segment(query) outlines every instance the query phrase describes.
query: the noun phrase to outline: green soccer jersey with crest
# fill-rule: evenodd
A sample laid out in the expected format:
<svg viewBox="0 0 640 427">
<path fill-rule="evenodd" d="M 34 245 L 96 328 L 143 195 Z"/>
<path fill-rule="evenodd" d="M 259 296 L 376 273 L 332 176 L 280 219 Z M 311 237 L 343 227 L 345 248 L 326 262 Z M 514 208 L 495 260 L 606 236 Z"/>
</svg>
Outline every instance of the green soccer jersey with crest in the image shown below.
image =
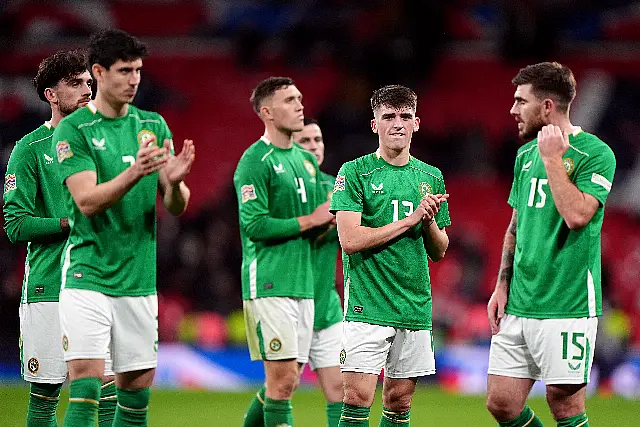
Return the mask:
<svg viewBox="0 0 640 427">
<path fill-rule="evenodd" d="M 311 214 L 326 196 L 322 194 L 316 158 L 310 153 L 294 143 L 291 148 L 285 149 L 274 146 L 266 137 L 262 137 L 245 151 L 238 164 L 234 176 L 234 184 L 238 199 L 240 230 L 243 254 L 241 276 L 243 300 L 267 297 L 314 298 L 314 283 L 310 241 L 315 232 L 301 233 L 297 217 Z"/>
<path fill-rule="evenodd" d="M 418 224 L 400 236 L 378 247 L 343 256 L 345 283 L 345 320 L 355 321 L 414 330 L 430 330 L 432 326 L 432 300 L 428 261 L 422 224 Z M 330 211 L 350 211 L 362 213 L 361 226 L 379 228 L 410 215 L 426 194 L 446 194 L 445 186 L 442 174 L 439 169 L 411 157 L 405 166 L 395 166 L 388 163 L 377 152 L 359 158 L 344 164 L 339 172 L 335 182 Z M 440 229 L 450 225 L 448 202 L 443 202 L 435 220 Z"/>
<path fill-rule="evenodd" d="M 60 288 L 60 259 L 68 234 L 61 229 L 60 219 L 68 217 L 63 199 L 63 188 L 58 181 L 54 163 L 55 153 L 51 145 L 54 129 L 48 121 L 44 124 L 18 141 L 14 147 L 7 165 L 4 190 L 4 229 L 12 242 L 27 242 L 27 253 L 22 290 L 21 303 L 48 302 L 58 301 Z"/>
<path fill-rule="evenodd" d="M 611 188 L 616 166 L 615 156 L 609 146 L 595 136 L 577 128 L 569 137 L 570 148 L 563 156 L 563 162 L 570 179 L 579 190 L 596 198 L 600 205 L 589 223 L 582 229 L 570 230 L 556 208 L 544 165 L 538 150 L 537 138 L 519 148 L 514 169 L 514 179 L 508 202 L 517 212 L 516 244 L 513 274 L 510 284 L 508 302 L 506 308 L 506 313 L 529 318 L 569 318 L 592 317 L 602 314 L 601 267 L 601 232 L 605 203 Z"/>
<path fill-rule="evenodd" d="M 327 229 L 319 228 L 319 234 L 312 242 L 312 250 L 311 254 L 313 261 L 315 287 L 314 294 L 314 330 L 324 329 L 341 321 L 343 316 L 340 298 L 335 287 L 336 273 L 336 264 L 339 247 L 338 234 L 334 225 Z M 321 171 L 319 177 L 325 198 L 319 201 L 323 202 L 330 199 L 334 185 L 335 178 Z"/>
<path fill-rule="evenodd" d="M 157 172 L 142 178 L 117 202 L 102 212 L 91 217 L 84 216 L 66 189 L 65 194 L 71 230 L 63 256 L 62 269 L 62 288 L 69 288 L 93 290 L 112 296 L 143 296 L 156 294 L 156 199 L 158 176 Z M 96 171 L 98 185 L 113 179 L 135 163 L 137 153 L 141 145 L 147 144 L 150 138 L 155 137 L 157 143 L 162 144 L 165 139 L 171 140 L 171 133 L 164 120 L 158 113 L 143 111 L 130 104 L 127 115 L 113 119 L 103 115 L 91 103 L 63 119 L 54 132 L 53 141 L 60 182 L 64 182 L 71 175 L 84 171 Z"/>
</svg>

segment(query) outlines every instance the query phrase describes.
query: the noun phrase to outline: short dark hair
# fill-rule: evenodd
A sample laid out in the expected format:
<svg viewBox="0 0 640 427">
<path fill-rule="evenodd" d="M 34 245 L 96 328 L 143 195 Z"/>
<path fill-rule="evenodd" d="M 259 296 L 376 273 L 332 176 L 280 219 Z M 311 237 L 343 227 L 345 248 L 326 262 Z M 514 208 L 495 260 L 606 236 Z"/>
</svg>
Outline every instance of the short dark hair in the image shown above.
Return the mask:
<svg viewBox="0 0 640 427">
<path fill-rule="evenodd" d="M 146 45 L 133 36 L 126 32 L 118 29 L 110 29 L 94 33 L 91 37 L 88 50 L 88 66 L 90 67 L 94 64 L 99 64 L 108 70 L 117 60 L 127 61 L 131 61 L 147 57 L 148 52 Z"/>
<path fill-rule="evenodd" d="M 314 124 L 319 126 L 319 124 L 317 120 L 313 118 L 309 117 L 305 117 L 303 121 L 303 125 L 305 126 Z"/>
<path fill-rule="evenodd" d="M 84 51 L 79 49 L 73 50 L 60 50 L 40 62 L 37 73 L 32 81 L 40 99 L 47 103 L 49 102 L 44 94 L 45 90 L 54 86 L 60 82 L 69 80 L 87 71 L 86 55 Z"/>
<path fill-rule="evenodd" d="M 263 101 L 267 98 L 272 97 L 276 90 L 296 84 L 294 82 L 291 78 L 285 77 L 274 77 L 272 76 L 262 81 L 253 89 L 250 97 L 250 101 L 255 112 L 259 114 Z"/>
<path fill-rule="evenodd" d="M 415 92 L 409 88 L 401 85 L 387 85 L 374 91 L 370 101 L 372 109 L 375 113 L 381 106 L 385 106 L 396 109 L 410 108 L 415 111 L 417 108 L 417 96 Z"/>
<path fill-rule="evenodd" d="M 538 99 L 542 99 L 546 97 L 552 97 L 557 103 L 558 110 L 563 113 L 567 112 L 571 103 L 574 99 L 576 95 L 576 88 L 577 84 L 574 76 L 572 72 L 568 67 L 557 62 L 543 62 L 523 67 L 511 81 L 516 86 L 531 84 L 533 93 Z"/>
</svg>

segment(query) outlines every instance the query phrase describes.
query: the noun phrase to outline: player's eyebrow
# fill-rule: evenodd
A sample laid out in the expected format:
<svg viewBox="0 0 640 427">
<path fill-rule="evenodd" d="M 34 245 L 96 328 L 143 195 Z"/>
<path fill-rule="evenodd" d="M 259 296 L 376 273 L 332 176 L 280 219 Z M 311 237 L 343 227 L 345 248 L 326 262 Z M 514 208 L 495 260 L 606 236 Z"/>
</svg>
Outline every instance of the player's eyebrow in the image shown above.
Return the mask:
<svg viewBox="0 0 640 427">
<path fill-rule="evenodd" d="M 401 113 L 400 116 L 402 118 L 409 119 L 413 118 L 413 114 L 411 113 Z"/>
<path fill-rule="evenodd" d="M 384 119 L 394 118 L 396 115 L 395 111 L 394 113 L 389 113 L 383 114 L 381 118 Z"/>
<path fill-rule="evenodd" d="M 298 140 L 298 143 L 305 143 L 310 141 L 310 138 L 308 137 L 303 137 Z"/>
<path fill-rule="evenodd" d="M 519 96 L 514 96 L 515 101 L 520 102 L 525 102 L 527 101 L 523 98 Z"/>
</svg>

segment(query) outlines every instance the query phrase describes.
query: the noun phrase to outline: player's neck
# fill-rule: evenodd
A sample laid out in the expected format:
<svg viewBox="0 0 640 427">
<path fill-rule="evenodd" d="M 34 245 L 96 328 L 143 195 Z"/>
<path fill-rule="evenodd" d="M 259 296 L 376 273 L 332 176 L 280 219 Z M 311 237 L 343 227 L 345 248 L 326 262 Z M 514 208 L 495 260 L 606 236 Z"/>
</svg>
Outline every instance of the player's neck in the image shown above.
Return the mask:
<svg viewBox="0 0 640 427">
<path fill-rule="evenodd" d="M 389 149 L 385 147 L 381 144 L 378 150 L 379 155 L 388 163 L 395 166 L 403 166 L 409 163 L 410 156 L 409 153 L 409 146 L 399 151 Z"/>
<path fill-rule="evenodd" d="M 52 107 L 52 114 L 51 118 L 49 122 L 53 128 L 57 127 L 61 120 L 65 117 L 56 107 Z"/>
<path fill-rule="evenodd" d="M 267 126 L 265 129 L 265 137 L 269 140 L 271 144 L 279 148 L 286 149 L 290 149 L 293 145 L 293 140 L 292 135 L 283 132 L 273 127 Z"/>
<path fill-rule="evenodd" d="M 114 118 L 124 117 L 128 112 L 129 104 L 127 103 L 113 102 L 107 99 L 99 93 L 98 93 L 96 97 L 92 102 L 95 107 L 102 115 L 107 117 Z"/>
<path fill-rule="evenodd" d="M 562 133 L 571 134 L 574 132 L 575 128 L 572 124 L 568 116 L 564 116 L 552 117 L 549 124 L 551 124 L 560 127 L 560 129 L 564 132 Z"/>
</svg>

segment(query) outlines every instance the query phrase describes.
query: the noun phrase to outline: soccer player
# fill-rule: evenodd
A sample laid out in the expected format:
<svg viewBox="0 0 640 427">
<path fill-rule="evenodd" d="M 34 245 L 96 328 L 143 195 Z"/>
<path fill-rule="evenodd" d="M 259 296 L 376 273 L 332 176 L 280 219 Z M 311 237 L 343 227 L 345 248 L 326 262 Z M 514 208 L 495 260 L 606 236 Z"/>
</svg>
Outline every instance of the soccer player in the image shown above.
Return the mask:
<svg viewBox="0 0 640 427">
<path fill-rule="evenodd" d="M 444 180 L 439 169 L 420 161 L 409 154 L 412 135 L 419 127 L 419 119 L 416 115 L 417 96 L 410 88 L 393 84 L 374 91 L 371 101 L 374 118 L 371 122 L 372 131 L 379 136 L 379 147 L 377 151 L 344 164 L 340 170 L 335 182 L 330 210 L 336 212 L 339 238 L 343 251 L 345 279 L 345 317 L 340 358 L 345 397 L 339 426 L 369 426 L 370 407 L 373 401 L 378 377 L 383 367 L 385 371 L 382 394 L 384 408 L 379 426 L 408 426 L 410 422 L 410 408 L 418 377 L 435 373 L 432 333 L 432 310 L 428 258 L 435 262 L 443 258 L 449 242 L 445 227 L 450 224 Z"/>
<path fill-rule="evenodd" d="M 558 63 L 543 62 L 523 68 L 512 81 L 516 88 L 511 112 L 518 124 L 519 136 L 527 142 L 519 150 L 515 162 L 513 183 L 508 202 L 513 209 L 511 221 L 505 236 L 500 269 L 496 287 L 488 304 L 488 317 L 493 335 L 490 352 L 487 408 L 502 427 L 535 427 L 543 425 L 526 403 L 527 397 L 536 379 L 544 379 L 546 386 L 547 402 L 559 427 L 589 426 L 585 408 L 586 384 L 589 380 L 597 327 L 597 316 L 602 314 L 600 242 L 605 202 L 611 189 L 616 163 L 612 150 L 600 139 L 571 124 L 568 111 L 576 93 L 576 81 L 570 69 Z"/>
<path fill-rule="evenodd" d="M 31 384 L 26 426 L 57 426 L 56 412 L 60 391 L 67 374 L 67 368 L 63 356 L 58 308 L 59 304 L 61 257 L 69 230 L 69 222 L 63 200 L 63 187 L 58 183 L 54 163 L 55 153 L 51 146 L 51 138 L 61 119 L 90 101 L 92 79 L 87 69 L 85 54 L 78 50 L 61 50 L 43 60 L 40 64 L 33 83 L 40 99 L 49 104 L 51 109 L 51 119 L 16 143 L 9 160 L 5 177 L 4 198 L 4 228 L 12 243 L 27 243 L 27 254 L 20 309 L 21 345 L 21 365 L 23 378 Z M 115 410 L 115 386 L 112 377 L 104 377 L 105 383 L 101 389 L 99 419 L 101 427 L 110 426 Z"/>
<path fill-rule="evenodd" d="M 70 234 L 63 254 L 62 283 L 60 295 L 60 316 L 64 357 L 68 364 L 70 379 L 70 398 L 64 421 L 64 427 L 93 426 L 107 347 L 111 348 L 118 400 L 113 426 L 146 426 L 151 384 L 157 362 L 156 234 L 156 194 L 159 187 L 164 206 L 172 215 L 180 215 L 186 208 L 191 194 L 183 181 L 196 157 L 193 141 L 186 140 L 180 155 L 172 155 L 172 135 L 162 117 L 156 113 L 140 110 L 131 104 L 141 79 L 142 60 L 146 55 L 146 47 L 135 38 L 120 30 L 106 30 L 92 35 L 88 51 L 88 62 L 98 86 L 96 99 L 62 120 L 56 129 L 52 139 L 60 182 L 65 184 L 65 197 L 69 214 Z"/>
<path fill-rule="evenodd" d="M 322 227 L 334 220 L 322 189 L 316 157 L 292 142 L 293 133 L 303 129 L 303 114 L 302 95 L 290 78 L 272 77 L 259 83 L 253 91 L 250 99 L 254 109 L 265 125 L 265 134 L 247 149 L 241 158 L 234 175 L 234 184 L 238 199 L 241 237 L 243 250 L 242 277 L 243 300 L 247 336 L 252 360 L 263 360 L 267 385 L 253 399 L 245 418 L 244 426 L 286 427 L 293 425 L 290 400 L 298 379 L 300 368 L 307 362 L 313 329 L 314 309 L 314 283 L 310 241 L 313 228 Z"/>
<path fill-rule="evenodd" d="M 314 319 L 313 332 L 309 357 L 309 363 L 311 368 L 317 375 L 327 403 L 326 409 L 327 413 L 328 427 L 337 427 L 340 418 L 343 396 L 342 379 L 339 366 L 339 355 L 341 347 L 342 327 L 342 312 L 340 298 L 335 287 L 335 268 L 339 245 L 336 227 L 332 225 L 326 230 L 321 230 L 320 234 L 312 241 L 312 253 L 315 283 L 314 300 Z M 296 143 L 314 154 L 320 167 L 324 160 L 325 147 L 322 132 L 316 120 L 311 118 L 305 118 L 303 131 L 294 133 L 294 139 Z M 318 177 L 323 188 L 326 200 L 330 200 L 335 180 L 331 175 L 319 170 Z"/>
</svg>

